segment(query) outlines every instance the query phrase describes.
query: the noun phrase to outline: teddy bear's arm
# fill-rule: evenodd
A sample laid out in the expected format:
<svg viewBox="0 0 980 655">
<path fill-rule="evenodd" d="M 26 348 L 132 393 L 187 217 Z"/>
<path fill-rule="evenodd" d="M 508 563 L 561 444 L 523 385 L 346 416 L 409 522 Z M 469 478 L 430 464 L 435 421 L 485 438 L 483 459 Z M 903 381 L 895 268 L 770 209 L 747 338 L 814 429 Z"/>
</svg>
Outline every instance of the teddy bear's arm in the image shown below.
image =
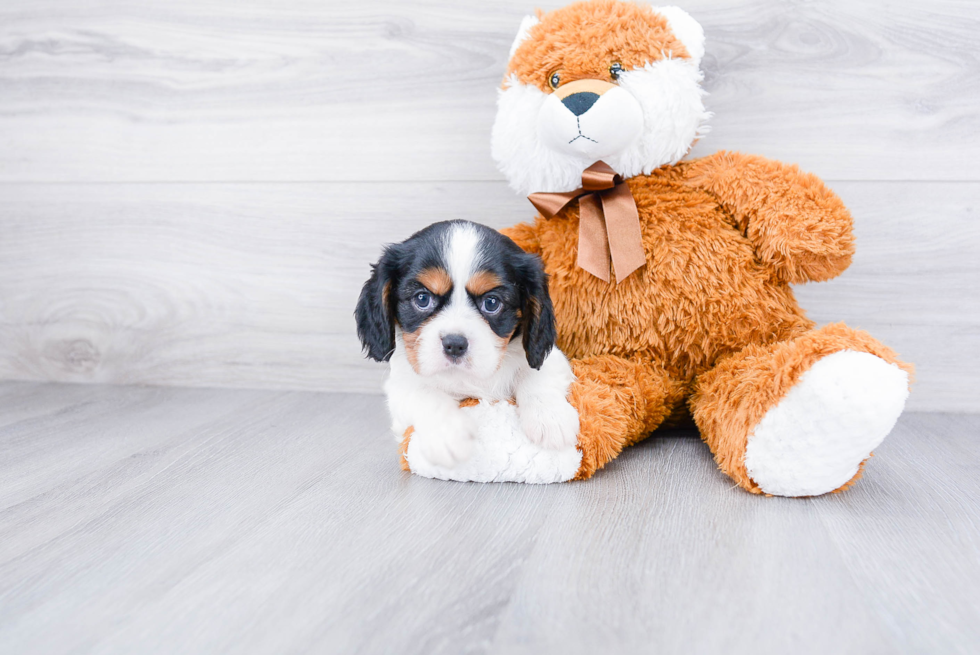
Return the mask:
<svg viewBox="0 0 980 655">
<path fill-rule="evenodd" d="M 541 246 L 535 224 L 521 223 L 507 228 L 504 228 L 499 231 L 511 239 L 526 252 L 541 255 Z"/>
<path fill-rule="evenodd" d="M 772 266 L 780 278 L 790 283 L 827 280 L 840 274 L 849 266 L 854 250 L 851 215 L 840 199 L 817 176 L 800 171 L 798 167 L 756 156 L 727 152 L 720 152 L 692 163 L 689 179 L 692 183 L 714 195 L 735 218 L 739 228 L 754 245 L 758 257 Z"/>
</svg>

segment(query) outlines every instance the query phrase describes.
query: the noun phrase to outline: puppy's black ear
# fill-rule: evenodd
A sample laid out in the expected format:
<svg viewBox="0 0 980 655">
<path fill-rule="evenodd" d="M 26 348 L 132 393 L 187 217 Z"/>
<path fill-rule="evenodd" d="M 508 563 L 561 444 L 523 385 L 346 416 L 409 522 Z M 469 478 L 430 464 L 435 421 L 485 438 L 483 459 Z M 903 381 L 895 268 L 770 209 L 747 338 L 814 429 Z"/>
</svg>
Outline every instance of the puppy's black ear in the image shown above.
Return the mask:
<svg viewBox="0 0 980 655">
<path fill-rule="evenodd" d="M 355 310 L 358 335 L 365 353 L 368 357 L 377 361 L 388 361 L 395 347 L 395 300 L 394 295 L 401 263 L 401 249 L 396 245 L 387 246 L 381 259 L 372 266 L 372 275 L 363 286 Z"/>
<path fill-rule="evenodd" d="M 554 310 L 548 289 L 547 277 L 540 259 L 537 255 L 524 254 L 522 257 L 521 276 L 524 281 L 522 288 L 522 319 L 523 345 L 529 365 L 535 369 L 540 369 L 555 344 L 556 334 Z"/>
</svg>

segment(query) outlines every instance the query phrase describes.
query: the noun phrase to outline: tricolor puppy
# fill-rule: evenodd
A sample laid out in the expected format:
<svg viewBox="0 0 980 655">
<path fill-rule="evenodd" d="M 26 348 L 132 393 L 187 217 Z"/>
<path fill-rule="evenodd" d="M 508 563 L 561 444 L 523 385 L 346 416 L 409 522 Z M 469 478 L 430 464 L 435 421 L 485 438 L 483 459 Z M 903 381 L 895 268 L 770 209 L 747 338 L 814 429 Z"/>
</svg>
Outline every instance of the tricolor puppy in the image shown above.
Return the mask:
<svg viewBox="0 0 980 655">
<path fill-rule="evenodd" d="M 552 305 L 540 259 L 521 250 L 512 240 L 490 228 L 466 221 L 448 221 L 429 226 L 403 242 L 388 246 L 363 288 L 355 311 L 358 333 L 369 358 L 390 362 L 390 375 L 385 385 L 394 433 L 399 440 L 409 426 L 414 426 L 412 437 L 430 463 L 450 467 L 469 456 L 476 428 L 458 403 L 465 398 L 493 401 L 516 400 L 518 413 L 527 438 L 544 447 L 559 448 L 575 445 L 579 425 L 577 412 L 566 399 L 573 375 L 565 356 L 554 347 L 556 335 Z"/>
</svg>

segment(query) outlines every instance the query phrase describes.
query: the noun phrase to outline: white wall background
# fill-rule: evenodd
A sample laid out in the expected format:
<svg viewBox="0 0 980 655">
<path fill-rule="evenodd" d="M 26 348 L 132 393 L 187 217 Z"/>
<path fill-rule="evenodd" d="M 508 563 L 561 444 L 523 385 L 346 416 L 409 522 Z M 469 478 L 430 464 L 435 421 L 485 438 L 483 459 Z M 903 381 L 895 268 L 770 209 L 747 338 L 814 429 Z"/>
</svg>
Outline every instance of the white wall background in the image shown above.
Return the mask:
<svg viewBox="0 0 980 655">
<path fill-rule="evenodd" d="M 506 187 L 488 155 L 495 96 L 515 27 L 534 1 L 157 0 L 149 2 L 6 0 L 0 6 L 0 378 L 91 382 L 377 391 L 382 366 L 361 360 L 351 315 L 358 291 L 381 247 L 435 220 L 466 217 L 500 227 L 532 217 L 532 208 Z M 980 233 L 975 212 L 980 183 L 980 4 L 972 0 L 860 2 L 849 1 L 692 0 L 680 3 L 703 23 L 707 35 L 706 82 L 714 128 L 694 154 L 732 148 L 797 163 L 824 177 L 849 205 L 857 219 L 858 253 L 853 267 L 836 281 L 797 289 L 800 300 L 818 322 L 842 320 L 869 330 L 919 366 L 912 409 L 980 411 Z"/>
</svg>

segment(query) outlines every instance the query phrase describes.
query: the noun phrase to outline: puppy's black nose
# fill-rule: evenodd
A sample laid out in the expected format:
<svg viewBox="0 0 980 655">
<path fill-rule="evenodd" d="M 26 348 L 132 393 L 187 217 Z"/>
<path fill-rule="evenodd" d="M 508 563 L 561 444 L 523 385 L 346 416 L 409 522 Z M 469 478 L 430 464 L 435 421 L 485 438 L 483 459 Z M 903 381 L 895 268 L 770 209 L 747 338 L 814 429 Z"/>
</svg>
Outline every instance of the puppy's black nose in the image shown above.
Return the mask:
<svg viewBox="0 0 980 655">
<path fill-rule="evenodd" d="M 447 356 L 456 359 L 463 356 L 466 352 L 468 347 L 468 342 L 465 336 L 458 334 L 451 334 L 442 337 L 442 341 L 444 352 Z"/>
<path fill-rule="evenodd" d="M 598 94 L 590 92 L 578 92 L 565 97 L 562 102 L 574 115 L 579 116 L 588 111 L 600 97 Z"/>
</svg>

